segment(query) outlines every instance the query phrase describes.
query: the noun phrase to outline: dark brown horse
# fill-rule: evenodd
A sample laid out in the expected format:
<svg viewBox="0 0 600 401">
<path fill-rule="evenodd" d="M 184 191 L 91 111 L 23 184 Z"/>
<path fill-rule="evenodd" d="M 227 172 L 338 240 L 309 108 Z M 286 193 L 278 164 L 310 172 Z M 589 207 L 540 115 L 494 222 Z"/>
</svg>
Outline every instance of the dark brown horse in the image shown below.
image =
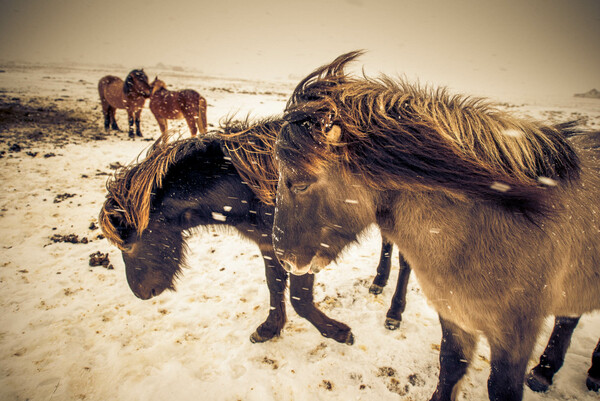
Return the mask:
<svg viewBox="0 0 600 401">
<path fill-rule="evenodd" d="M 108 75 L 101 78 L 98 84 L 98 89 L 104 117 L 104 126 L 107 133 L 111 127 L 114 130 L 119 131 L 115 116 L 116 109 L 126 109 L 128 115 L 129 131 L 129 137 L 134 138 L 133 124 L 135 123 L 137 137 L 142 135 L 140 128 L 140 117 L 146 98 L 150 98 L 151 90 L 147 76 L 143 70 L 133 70 L 129 73 L 124 81 L 119 77 Z"/>
<path fill-rule="evenodd" d="M 330 262 L 370 224 L 377 223 L 385 236 L 396 244 L 416 274 L 424 294 L 439 313 L 442 330 L 439 383 L 431 400 L 451 400 L 458 392 L 458 383 L 467 370 L 480 334 L 487 338 L 491 351 L 491 373 L 487 384 L 490 400 L 522 400 L 526 366 L 545 316 L 577 316 L 600 307 L 600 134 L 582 133 L 573 122 L 553 126 L 511 116 L 481 99 L 449 95 L 445 89 L 433 90 L 386 77 L 375 79 L 349 77 L 343 67 L 359 55 L 360 51 L 344 55 L 303 79 L 290 97 L 284 117 L 288 123 L 282 129 L 276 145 L 279 179 L 273 236 L 275 250 L 282 263 L 294 274 L 316 272 Z M 588 383 L 598 383 L 598 368 L 590 370 Z"/>
<path fill-rule="evenodd" d="M 206 114 L 207 106 L 206 99 L 194 90 L 187 89 L 176 91 L 171 91 L 166 88 L 166 84 L 156 77 L 152 84 L 152 91 L 149 106 L 158 123 L 161 133 L 162 144 L 168 143 L 168 120 L 172 120 L 185 119 L 190 131 L 192 137 L 195 137 L 198 131 L 203 135 L 207 133 L 207 118 Z"/>
<path fill-rule="evenodd" d="M 277 175 L 274 165 L 272 151 L 276 133 L 284 122 L 278 118 L 255 123 L 227 121 L 222 128 L 222 137 L 210 134 L 203 139 L 191 138 L 153 147 L 144 160 L 121 170 L 108 183 L 108 195 L 101 211 L 99 220 L 106 238 L 121 249 L 130 288 L 140 299 L 148 299 L 159 294 L 166 289 L 174 289 L 174 280 L 180 275 L 184 260 L 185 240 L 184 231 L 197 226 L 212 225 L 229 226 L 256 243 L 262 253 L 270 296 L 271 309 L 266 320 L 250 337 L 253 342 L 265 341 L 279 334 L 286 320 L 284 296 L 288 275 L 278 262 L 273 252 L 271 236 Z M 348 326 L 329 318 L 316 308 L 313 302 L 314 275 L 290 277 L 290 300 L 297 313 L 311 322 L 325 336 L 343 343 L 353 343 L 353 336 Z M 398 325 L 405 300 L 394 300 L 388 314 L 393 317 Z M 380 265 L 389 270 L 391 245 L 387 244 Z M 397 291 L 395 298 L 406 295 Z M 405 282 L 398 287 L 407 288 Z M 386 278 L 380 284 L 385 285 Z"/>
</svg>

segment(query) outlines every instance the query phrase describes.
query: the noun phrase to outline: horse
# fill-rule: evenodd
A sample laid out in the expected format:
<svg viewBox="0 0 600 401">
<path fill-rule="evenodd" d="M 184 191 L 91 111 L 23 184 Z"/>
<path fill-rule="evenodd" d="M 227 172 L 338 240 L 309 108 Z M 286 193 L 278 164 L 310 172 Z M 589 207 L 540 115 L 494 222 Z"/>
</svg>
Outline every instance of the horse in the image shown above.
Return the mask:
<svg viewBox="0 0 600 401">
<path fill-rule="evenodd" d="M 282 127 L 275 146 L 279 175 L 273 231 L 274 250 L 282 265 L 293 274 L 316 273 L 339 255 L 368 225 L 377 224 L 385 237 L 391 239 L 414 271 L 424 294 L 438 313 L 442 331 L 439 380 L 431 400 L 449 400 L 455 397 L 481 334 L 487 338 L 491 352 L 491 370 L 487 385 L 490 400 L 521 400 L 528 360 L 546 315 L 561 317 L 577 316 L 600 308 L 600 133 L 583 132 L 576 121 L 552 125 L 513 116 L 484 99 L 450 94 L 446 88 L 435 89 L 384 76 L 378 78 L 354 77 L 345 71 L 345 65 L 362 54 L 361 50 L 342 55 L 302 79 L 289 98 L 283 117 L 287 123 Z M 588 387 L 597 388 L 600 376 L 593 364 L 588 374 Z"/>
<path fill-rule="evenodd" d="M 252 342 L 264 342 L 280 334 L 286 320 L 284 293 L 288 276 L 273 253 L 271 236 L 277 175 L 272 152 L 276 133 L 284 122 L 280 119 L 271 118 L 255 122 L 226 120 L 222 125 L 220 133 L 212 133 L 203 138 L 191 138 L 172 142 L 166 146 L 158 145 L 151 147 L 146 157 L 141 162 L 119 169 L 107 183 L 107 195 L 99 216 L 100 225 L 106 238 L 121 250 L 130 289 L 139 299 L 148 299 L 157 296 L 167 289 L 175 290 L 175 279 L 181 275 L 185 260 L 186 238 L 184 231 L 207 225 L 218 225 L 234 228 L 244 237 L 256 243 L 263 257 L 271 308 L 267 318 L 250 337 Z M 314 276 L 291 276 L 290 281 L 290 294 L 291 304 L 299 315 L 307 319 L 325 336 L 341 343 L 352 344 L 355 339 L 349 327 L 326 316 L 313 303 Z M 393 301 L 388 314 L 395 318 L 394 323 L 399 325 L 405 299 Z M 382 253 L 381 266 L 386 266 L 389 274 L 390 252 Z M 397 291 L 395 298 L 406 295 Z M 392 245 L 384 243 L 384 248 L 389 249 Z"/>
<path fill-rule="evenodd" d="M 135 122 L 136 132 L 137 137 L 142 137 L 140 126 L 140 117 L 146 98 L 150 98 L 151 90 L 146 73 L 141 69 L 134 69 L 129 73 L 124 82 L 121 78 L 111 75 L 105 76 L 99 80 L 98 88 L 104 119 L 104 124 L 105 132 L 108 134 L 110 128 L 118 132 L 119 130 L 115 117 L 115 109 L 126 109 L 128 115 L 129 133 L 129 138 L 134 138 L 133 126 Z"/>
<path fill-rule="evenodd" d="M 165 82 L 156 77 L 151 85 L 152 89 L 151 93 L 149 106 L 158 123 L 161 133 L 161 137 L 163 144 L 167 143 L 168 137 L 167 133 L 168 127 L 168 120 L 185 119 L 190 131 L 192 137 L 195 137 L 198 131 L 203 135 L 207 133 L 207 118 L 206 114 L 207 104 L 205 98 L 193 89 L 187 89 L 176 91 L 171 91 L 166 88 Z"/>
</svg>

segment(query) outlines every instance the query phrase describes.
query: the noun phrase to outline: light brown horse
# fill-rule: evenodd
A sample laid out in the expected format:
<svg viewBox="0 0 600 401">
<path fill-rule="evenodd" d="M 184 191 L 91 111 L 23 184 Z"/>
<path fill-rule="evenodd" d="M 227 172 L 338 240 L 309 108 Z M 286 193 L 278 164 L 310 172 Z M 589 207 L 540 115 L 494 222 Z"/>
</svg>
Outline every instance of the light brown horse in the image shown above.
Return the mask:
<svg viewBox="0 0 600 401">
<path fill-rule="evenodd" d="M 545 316 L 552 315 L 563 318 L 600 309 L 600 133 L 581 132 L 575 122 L 551 125 L 509 115 L 482 99 L 449 94 L 445 88 L 434 90 L 387 77 L 376 79 L 349 76 L 343 67 L 362 53 L 353 51 L 316 70 L 299 83 L 289 100 L 275 147 L 279 175 L 273 231 L 274 249 L 282 265 L 295 274 L 316 273 L 340 254 L 366 227 L 377 223 L 385 237 L 394 242 L 413 270 L 425 295 L 439 314 L 442 331 L 439 383 L 431 401 L 456 400 L 459 384 L 473 358 L 479 337 L 486 336 L 491 352 L 488 391 L 490 400 L 521 401 L 526 368 Z M 600 377 L 597 367 L 588 371 L 588 388 L 597 390 Z M 556 359 L 560 362 L 568 344 L 563 345 Z"/>
<path fill-rule="evenodd" d="M 135 123 L 137 136 L 141 137 L 140 124 L 140 115 L 146 98 L 150 97 L 151 91 L 147 76 L 143 70 L 136 69 L 129 73 L 124 81 L 120 78 L 112 75 L 108 75 L 101 78 L 98 84 L 98 89 L 104 117 L 104 126 L 107 133 L 111 127 L 114 130 L 119 131 L 115 116 L 116 109 L 126 109 L 128 115 L 129 131 L 129 137 L 134 137 L 133 124 Z"/>
<path fill-rule="evenodd" d="M 188 89 L 173 91 L 168 90 L 164 81 L 160 80 L 156 77 L 152 84 L 152 90 L 150 100 L 150 109 L 154 115 L 159 125 L 161 132 L 161 137 L 163 145 L 167 143 L 168 120 L 185 119 L 189 128 L 192 137 L 195 137 L 198 131 L 203 135 L 207 133 L 207 119 L 206 114 L 207 104 L 205 98 L 194 90 Z"/>
</svg>

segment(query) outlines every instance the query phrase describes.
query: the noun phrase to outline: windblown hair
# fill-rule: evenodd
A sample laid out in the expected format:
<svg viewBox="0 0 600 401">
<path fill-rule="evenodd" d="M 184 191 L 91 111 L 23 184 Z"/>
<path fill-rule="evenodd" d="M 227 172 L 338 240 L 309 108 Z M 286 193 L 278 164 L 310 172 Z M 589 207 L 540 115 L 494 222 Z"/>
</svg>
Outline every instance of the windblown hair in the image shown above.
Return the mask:
<svg viewBox="0 0 600 401">
<path fill-rule="evenodd" d="M 144 160 L 138 163 L 134 163 L 117 170 L 112 178 L 107 181 L 107 188 L 108 194 L 99 215 L 99 223 L 106 238 L 121 249 L 125 250 L 121 231 L 122 227 L 133 228 L 140 234 L 144 231 L 148 224 L 152 201 L 152 197 L 156 190 L 162 187 L 162 181 L 172 166 L 190 155 L 200 151 L 204 151 L 206 147 L 202 140 L 191 138 L 170 143 L 166 146 L 154 146 L 150 148 Z"/>
<path fill-rule="evenodd" d="M 155 145 L 149 149 L 145 158 L 140 162 L 131 164 L 117 171 L 107 183 L 107 195 L 99 216 L 99 223 L 106 238 L 121 249 L 125 250 L 122 228 L 127 227 L 136 230 L 140 235 L 147 227 L 152 206 L 153 196 L 163 185 L 163 181 L 171 167 L 189 157 L 205 151 L 208 143 L 216 141 L 234 166 L 242 178 L 261 201 L 270 205 L 274 204 L 277 181 L 277 173 L 273 158 L 273 148 L 276 135 L 283 122 L 276 119 L 268 119 L 253 123 L 248 118 L 244 121 L 234 121 L 230 119 L 221 125 L 221 130 L 210 133 L 201 139 L 191 138 L 174 141 L 165 146 Z"/>
<path fill-rule="evenodd" d="M 132 91 L 136 90 L 135 80 L 138 80 L 146 84 L 147 87 L 150 87 L 147 76 L 143 69 L 135 69 L 130 72 L 127 76 L 124 83 L 123 87 L 123 91 L 125 95 L 129 95 Z"/>
<path fill-rule="evenodd" d="M 366 184 L 379 189 L 397 189 L 444 190 L 477 198 L 496 201 L 509 208 L 529 215 L 546 214 L 552 207 L 548 196 L 554 186 L 578 179 L 581 162 L 567 138 L 577 132 L 577 121 L 553 126 L 518 118 L 500 110 L 484 99 L 449 94 L 445 88 L 433 89 L 384 76 L 377 79 L 352 77 L 343 70 L 346 65 L 363 53 L 356 51 L 340 56 L 330 64 L 317 69 L 298 84 L 287 104 L 284 119 L 290 123 L 283 128 L 277 154 L 311 172 L 334 160 L 344 163 L 344 171 L 362 178 Z M 326 134 L 334 124 L 341 128 L 341 137 L 331 142 Z"/>
<path fill-rule="evenodd" d="M 230 118 L 221 123 L 222 134 L 220 135 L 223 150 L 229 157 L 240 175 L 260 200 L 267 205 L 274 206 L 278 179 L 278 173 L 274 158 L 274 149 L 276 138 L 284 122 L 282 119 L 274 117 L 252 122 L 248 117 L 244 120 L 234 120 Z"/>
</svg>

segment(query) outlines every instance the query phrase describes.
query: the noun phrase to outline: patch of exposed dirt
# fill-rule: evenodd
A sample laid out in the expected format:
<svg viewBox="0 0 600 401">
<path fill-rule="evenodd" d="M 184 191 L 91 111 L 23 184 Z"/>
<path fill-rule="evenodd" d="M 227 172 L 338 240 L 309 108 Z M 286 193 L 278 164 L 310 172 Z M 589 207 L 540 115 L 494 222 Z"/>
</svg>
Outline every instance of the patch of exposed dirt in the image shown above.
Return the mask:
<svg viewBox="0 0 600 401">
<path fill-rule="evenodd" d="M 41 144 L 50 144 L 60 147 L 70 143 L 81 143 L 106 139 L 107 137 L 99 123 L 99 117 L 88 112 L 84 108 L 70 102 L 57 104 L 56 99 L 46 98 L 33 98 L 25 99 L 0 95 L 0 144 L 11 152 L 19 152 Z"/>
</svg>

